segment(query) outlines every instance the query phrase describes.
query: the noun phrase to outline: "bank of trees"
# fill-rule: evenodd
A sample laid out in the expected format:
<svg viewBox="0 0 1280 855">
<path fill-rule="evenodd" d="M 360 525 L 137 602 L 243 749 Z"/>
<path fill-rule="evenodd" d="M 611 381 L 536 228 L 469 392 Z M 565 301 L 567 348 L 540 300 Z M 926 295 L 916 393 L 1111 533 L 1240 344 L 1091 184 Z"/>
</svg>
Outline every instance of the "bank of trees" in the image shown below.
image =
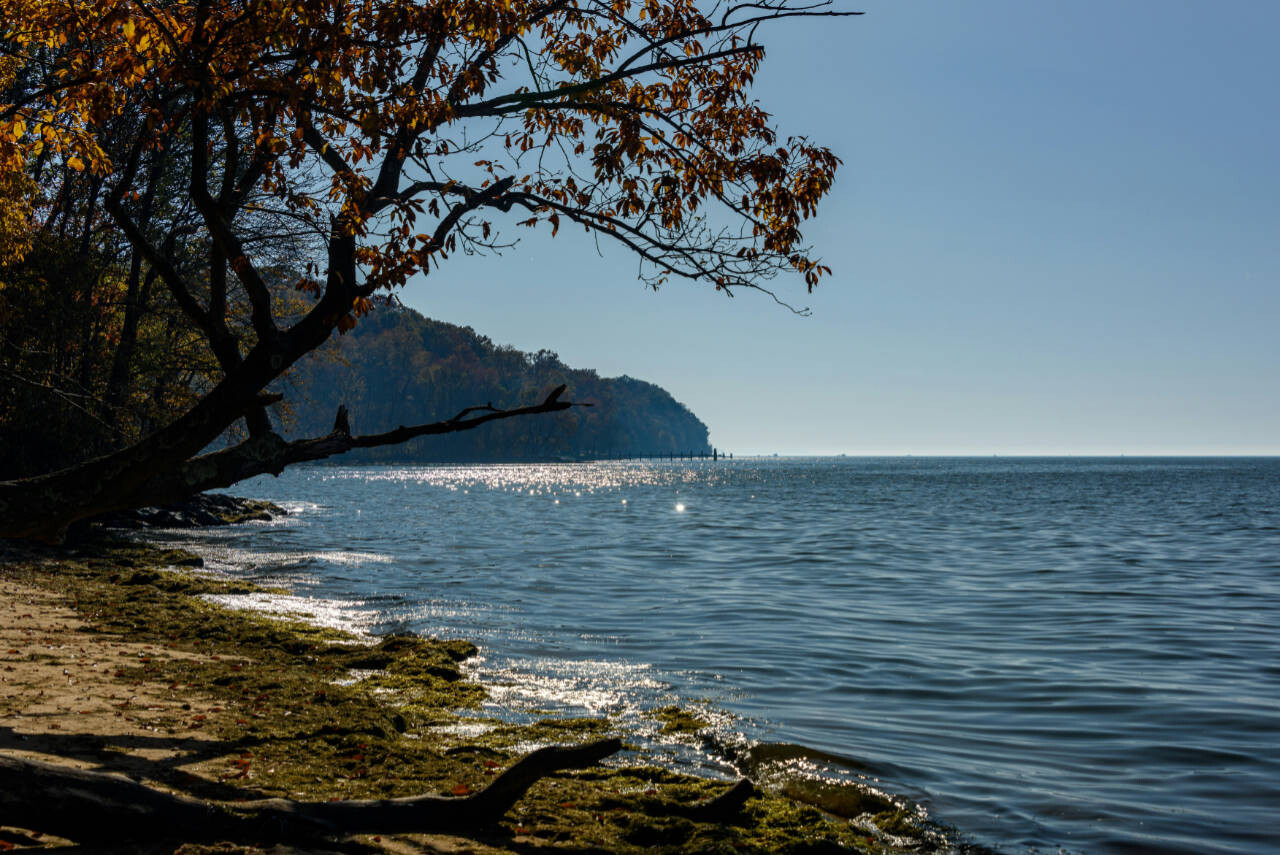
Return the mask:
<svg viewBox="0 0 1280 855">
<path fill-rule="evenodd" d="M 359 461 L 489 461 L 578 459 L 614 455 L 711 453 L 706 425 L 662 388 L 630 377 L 602 378 L 594 370 L 570 368 L 548 349 L 531 354 L 496 343 L 470 329 L 428 319 L 405 307 L 377 308 L 322 358 L 300 363 L 291 377 L 297 388 L 287 394 L 293 405 L 284 418 L 294 433 L 313 434 L 326 431 L 338 406 L 347 405 L 353 424 L 399 425 L 421 422 L 435 413 L 451 413 L 477 401 L 498 403 L 536 399 L 548 389 L 567 384 L 577 398 L 593 403 L 589 408 L 576 408 L 552 419 L 511 419 L 476 431 L 413 440 L 401 446 L 385 446 L 351 454 Z"/>
<path fill-rule="evenodd" d="M 415 275 L 437 275 L 457 252 L 499 252 L 521 228 L 580 229 L 635 253 L 647 283 L 689 278 L 731 295 L 789 273 L 811 289 L 828 270 L 805 248 L 799 228 L 831 186 L 838 158 L 804 138 L 781 138 L 748 89 L 764 53 L 759 36 L 783 19 L 841 13 L 783 0 L 736 4 L 667 0 L 330 0 L 203 0 L 181 3 L 0 0 L 0 278 L 4 295 L 6 421 L 47 472 L 0 484 L 0 535 L 58 539 L 71 522 L 103 511 L 172 500 L 301 461 L 572 407 L 560 388 L 523 407 L 468 407 L 437 422 L 357 435 L 341 410 L 327 434 L 288 441 L 274 429 L 267 408 L 278 402 L 272 383 L 337 332 L 348 332 L 384 296 Z M 67 466 L 40 443 L 59 430 L 81 437 L 84 459 Z M 235 425 L 243 440 L 212 454 L 200 452 Z M 24 394 L 58 401 L 56 412 L 35 409 Z"/>
</svg>

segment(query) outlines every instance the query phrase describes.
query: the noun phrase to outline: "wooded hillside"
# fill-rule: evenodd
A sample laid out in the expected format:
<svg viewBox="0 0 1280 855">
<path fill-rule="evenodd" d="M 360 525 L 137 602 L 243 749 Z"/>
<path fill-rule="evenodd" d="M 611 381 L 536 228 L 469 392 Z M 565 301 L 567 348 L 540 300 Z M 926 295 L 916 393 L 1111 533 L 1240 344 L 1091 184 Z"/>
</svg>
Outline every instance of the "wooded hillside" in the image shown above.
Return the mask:
<svg viewBox="0 0 1280 855">
<path fill-rule="evenodd" d="M 477 402 L 502 407 L 543 397 L 553 387 L 567 383 L 576 400 L 593 404 L 542 419 L 520 419 L 489 425 L 486 430 L 423 438 L 402 445 L 353 451 L 344 460 L 365 461 L 470 461 L 587 458 L 623 455 L 710 453 L 707 426 L 661 387 L 632 377 L 602 378 L 594 370 L 569 368 L 549 349 L 530 354 L 496 343 L 468 328 L 432 320 L 404 307 L 381 307 L 348 334 L 338 339 L 327 356 L 298 364 L 291 381 L 297 388 L 286 396 L 298 404 L 285 418 L 285 432 L 318 436 L 331 428 L 338 405 L 347 406 L 353 431 L 389 430 L 398 426 L 445 418 Z"/>
</svg>

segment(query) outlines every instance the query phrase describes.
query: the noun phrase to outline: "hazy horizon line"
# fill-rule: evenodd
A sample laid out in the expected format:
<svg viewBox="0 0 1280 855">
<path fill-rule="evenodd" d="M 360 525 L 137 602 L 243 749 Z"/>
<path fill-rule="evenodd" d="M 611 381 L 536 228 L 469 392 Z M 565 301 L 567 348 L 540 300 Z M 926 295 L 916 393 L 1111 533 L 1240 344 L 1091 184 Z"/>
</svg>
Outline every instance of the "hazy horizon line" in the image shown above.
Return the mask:
<svg viewBox="0 0 1280 855">
<path fill-rule="evenodd" d="M 1069 457 L 1094 458 L 1266 458 L 1280 457 L 1280 451 L 1214 452 L 1097 452 L 1091 451 L 1069 452 L 1060 451 L 1032 452 L 947 452 L 939 451 L 917 452 L 830 452 L 824 451 L 780 452 L 736 452 L 720 451 L 720 457 L 731 455 L 735 458 L 794 458 L 798 457 L 893 458 L 923 457 L 940 458 L 979 458 L 1002 457 L 1037 458 L 1065 458 Z"/>
</svg>

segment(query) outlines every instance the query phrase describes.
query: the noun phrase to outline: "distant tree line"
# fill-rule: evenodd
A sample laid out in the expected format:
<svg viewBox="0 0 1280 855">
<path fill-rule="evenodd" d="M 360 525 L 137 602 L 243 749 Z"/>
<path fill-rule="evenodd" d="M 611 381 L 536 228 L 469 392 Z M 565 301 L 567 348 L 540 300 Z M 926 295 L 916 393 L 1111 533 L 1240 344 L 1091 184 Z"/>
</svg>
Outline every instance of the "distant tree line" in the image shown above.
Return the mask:
<svg viewBox="0 0 1280 855">
<path fill-rule="evenodd" d="M 661 454 L 711 453 L 706 425 L 661 387 L 632 377 L 602 378 L 594 370 L 569 368 L 550 349 L 529 353 L 498 344 L 468 328 L 428 319 L 407 308 L 390 306 L 374 310 L 361 324 L 334 344 L 327 358 L 299 365 L 289 380 L 298 387 L 286 397 L 299 402 L 283 418 L 286 430 L 312 436 L 331 427 L 338 406 L 347 406 L 353 431 L 372 425 L 388 427 L 446 418 L 467 406 L 488 402 L 501 408 L 545 396 L 548 390 L 566 383 L 579 401 L 593 406 L 573 409 L 553 419 L 516 419 L 490 424 L 485 430 L 416 439 L 402 445 L 351 451 L 344 460 L 375 461 L 446 461 L 549 460 Z"/>
</svg>

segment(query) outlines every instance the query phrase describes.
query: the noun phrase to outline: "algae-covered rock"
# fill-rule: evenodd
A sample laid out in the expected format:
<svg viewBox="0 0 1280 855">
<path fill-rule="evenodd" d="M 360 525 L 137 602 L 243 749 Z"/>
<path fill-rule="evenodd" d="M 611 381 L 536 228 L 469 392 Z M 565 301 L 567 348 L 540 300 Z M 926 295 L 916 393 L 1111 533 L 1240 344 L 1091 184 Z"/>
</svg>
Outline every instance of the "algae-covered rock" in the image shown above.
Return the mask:
<svg viewBox="0 0 1280 855">
<path fill-rule="evenodd" d="M 288 514 L 286 509 L 265 500 L 249 499 L 214 493 L 207 493 L 194 496 L 180 503 L 162 507 L 145 507 L 104 515 L 88 521 L 82 528 L 93 525 L 109 528 L 137 529 L 144 528 L 185 528 L 228 525 L 254 521 L 269 521 Z"/>
<path fill-rule="evenodd" d="M 653 710 L 650 714 L 653 718 L 662 723 L 661 734 L 693 734 L 710 726 L 708 721 L 678 706 L 672 705 Z"/>
</svg>

